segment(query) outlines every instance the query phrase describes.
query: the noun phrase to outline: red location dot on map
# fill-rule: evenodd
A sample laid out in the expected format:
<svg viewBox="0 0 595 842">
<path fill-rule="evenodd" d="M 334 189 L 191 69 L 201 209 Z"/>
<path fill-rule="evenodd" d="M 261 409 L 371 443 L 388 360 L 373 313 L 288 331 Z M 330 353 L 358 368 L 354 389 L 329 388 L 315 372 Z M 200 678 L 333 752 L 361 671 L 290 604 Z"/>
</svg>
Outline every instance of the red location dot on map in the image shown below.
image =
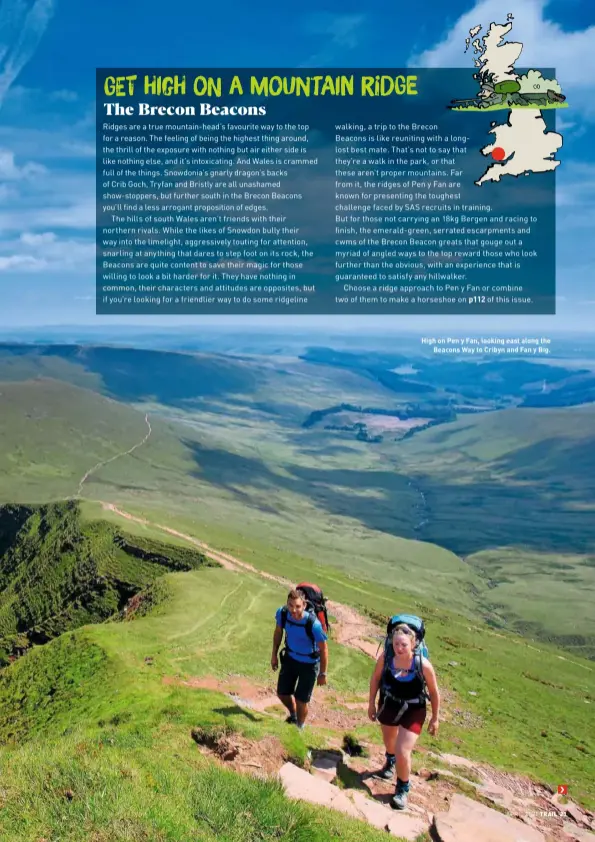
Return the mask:
<svg viewBox="0 0 595 842">
<path fill-rule="evenodd" d="M 505 150 L 501 147 L 495 147 L 492 151 L 492 157 L 497 161 L 502 161 L 506 156 Z"/>
</svg>

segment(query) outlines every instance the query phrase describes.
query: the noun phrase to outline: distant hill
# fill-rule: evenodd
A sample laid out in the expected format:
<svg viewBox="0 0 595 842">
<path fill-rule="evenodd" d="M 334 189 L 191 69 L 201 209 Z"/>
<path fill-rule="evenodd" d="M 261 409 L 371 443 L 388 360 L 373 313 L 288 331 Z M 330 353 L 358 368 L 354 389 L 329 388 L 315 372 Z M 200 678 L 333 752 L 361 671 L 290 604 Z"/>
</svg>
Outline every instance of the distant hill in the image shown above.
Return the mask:
<svg viewBox="0 0 595 842">
<path fill-rule="evenodd" d="M 0 343 L 0 380 L 20 380 L 38 376 L 51 377 L 96 390 L 117 399 L 127 401 L 153 401 L 167 405 L 178 405 L 194 398 L 249 392 L 255 388 L 256 376 L 254 367 L 234 358 L 213 354 L 191 354 L 130 348 L 69 345 L 29 345 Z"/>
<path fill-rule="evenodd" d="M 543 367 L 563 386 L 569 376 L 564 368 L 519 361 L 466 362 L 424 361 L 407 366 L 399 356 L 366 353 L 316 352 L 317 362 L 287 358 L 244 358 L 66 345 L 52 346 L 4 346 L 0 353 L 0 502 L 36 504 L 72 498 L 107 501 L 185 531 L 192 529 L 219 546 L 252 553 L 260 565 L 294 565 L 298 574 L 314 560 L 378 583 L 398 579 L 410 593 L 436 592 L 436 600 L 499 625 L 508 623 L 529 636 L 546 637 L 590 657 L 595 653 L 595 630 L 588 621 L 595 528 L 594 414 L 592 407 L 485 411 L 490 407 L 518 405 L 523 395 L 537 392 Z M 318 422 L 339 406 L 362 407 L 376 418 L 421 416 L 441 424 L 399 440 L 388 429 L 381 442 L 369 443 L 348 430 L 327 430 Z M 393 375 L 435 384 L 437 390 L 413 396 L 391 390 L 371 372 L 400 362 Z M 521 592 L 533 595 L 532 607 L 514 596 Z"/>
<path fill-rule="evenodd" d="M 570 378 L 550 389 L 527 396 L 521 404 L 525 407 L 559 407 L 574 406 L 587 403 L 595 402 L 595 377 L 591 373 L 574 378 Z"/>
<path fill-rule="evenodd" d="M 453 423 L 423 431 L 403 443 L 402 452 L 409 469 L 415 474 L 425 494 L 431 512 L 424 537 L 430 540 L 440 532 L 440 543 L 462 554 L 503 545 L 518 545 L 547 552 L 591 552 L 595 543 L 595 518 L 592 511 L 595 498 L 595 405 L 568 409 L 521 409 L 467 416 Z"/>
<path fill-rule="evenodd" d="M 37 507 L 2 506 L 0 512 L 0 667 L 32 645 L 44 643 L 68 630 L 90 623 L 102 621 L 121 610 L 131 597 L 166 572 L 191 570 L 214 564 L 198 551 L 132 535 L 105 522 L 82 522 L 77 502 Z"/>
<path fill-rule="evenodd" d="M 554 642 L 590 657 L 595 657 L 595 619 L 592 609 L 595 578 L 593 551 L 595 544 L 595 405 L 561 409 L 519 409 L 469 416 L 447 425 L 422 432 L 402 443 L 401 454 L 425 500 L 425 523 L 419 537 L 437 543 L 466 558 L 474 571 L 482 573 L 485 584 L 479 600 L 491 614 L 525 634 Z"/>
<path fill-rule="evenodd" d="M 407 442 L 406 452 L 423 461 L 429 461 L 437 454 L 443 454 L 452 465 L 455 457 L 468 465 L 489 465 L 492 472 L 503 478 L 520 482 L 553 481 L 560 487 L 565 486 L 568 491 L 589 492 L 595 489 L 595 404 L 569 409 L 513 409 L 467 416 L 445 426 L 423 431 Z"/>
<path fill-rule="evenodd" d="M 442 358 L 406 357 L 401 354 L 377 352 L 347 352 L 324 347 L 311 347 L 300 357 L 305 361 L 359 371 L 362 375 L 373 378 L 395 392 L 401 394 L 419 394 L 439 398 L 449 397 L 451 401 L 473 400 L 494 402 L 493 408 L 517 404 L 547 406 L 579 404 L 593 400 L 593 377 L 587 369 L 568 368 L 516 357 L 483 359 L 470 356 L 452 360 Z M 543 391 L 544 383 L 548 385 L 547 392 Z"/>
</svg>

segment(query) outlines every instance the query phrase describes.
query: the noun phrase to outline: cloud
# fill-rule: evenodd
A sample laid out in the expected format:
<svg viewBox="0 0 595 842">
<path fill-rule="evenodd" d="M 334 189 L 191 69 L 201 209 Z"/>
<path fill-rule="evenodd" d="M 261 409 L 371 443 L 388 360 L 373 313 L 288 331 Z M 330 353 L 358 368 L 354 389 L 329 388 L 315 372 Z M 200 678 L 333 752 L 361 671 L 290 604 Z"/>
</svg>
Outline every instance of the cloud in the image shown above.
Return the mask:
<svg viewBox="0 0 595 842">
<path fill-rule="evenodd" d="M 45 161 L 81 159 L 86 159 L 90 161 L 96 156 L 96 150 L 94 138 L 94 128 L 82 129 L 80 124 L 67 123 L 62 126 L 50 129 L 43 126 L 43 121 L 38 127 L 11 125 L 0 125 L 0 143 L 4 148 L 19 149 L 19 157 L 33 157 L 39 160 Z"/>
<path fill-rule="evenodd" d="M 38 226 L 50 224 L 54 227 L 76 229 L 94 229 L 96 224 L 96 207 L 95 196 L 88 198 L 84 198 L 71 204 L 61 207 L 49 207 L 39 209 L 35 215 L 35 221 Z"/>
<path fill-rule="evenodd" d="M 32 4 L 22 0 L 4 0 L 0 8 L 0 28 L 4 41 L 0 49 L 0 60 L 3 64 L 0 74 L 0 106 L 12 84 L 33 55 L 42 37 L 53 14 L 54 8 L 54 0 L 33 0 Z"/>
<path fill-rule="evenodd" d="M 566 31 L 557 23 L 546 18 L 547 0 L 526 0 L 514 13 L 513 28 L 507 40 L 523 42 L 523 49 L 517 67 L 544 68 L 555 67 L 557 80 L 568 97 L 569 106 L 579 106 L 585 118 L 595 119 L 595 105 L 592 101 L 592 80 L 595 75 L 595 25 L 583 30 Z M 480 0 L 471 10 L 463 14 L 447 32 L 439 43 L 414 56 L 409 60 L 408 65 L 415 67 L 458 67 L 467 66 L 474 71 L 472 50 L 465 53 L 465 39 L 469 34 L 469 29 L 478 24 L 482 25 L 481 37 L 487 33 L 490 23 L 505 23 L 507 9 L 497 0 Z"/>
<path fill-rule="evenodd" d="M 16 255 L 0 256 L 0 271 L 12 270 L 23 271 L 34 271 L 42 269 L 46 267 L 45 261 L 30 255 L 14 254 Z"/>
<path fill-rule="evenodd" d="M 36 178 L 15 178 L 4 185 L 0 184 L 0 245 L 1 239 L 25 232 L 39 233 L 48 230 L 92 231 L 96 225 L 95 172 L 92 167 L 86 171 L 78 169 L 45 168 Z M 26 164 L 14 164 L 19 171 L 29 171 Z"/>
<path fill-rule="evenodd" d="M 565 163 L 564 168 L 560 168 L 556 188 L 556 201 L 558 207 L 568 206 L 575 207 L 579 204 L 587 204 L 592 205 L 595 191 L 595 164 L 583 161 L 572 160 Z"/>
<path fill-rule="evenodd" d="M 73 157 L 90 158 L 96 158 L 96 145 L 92 143 L 88 143 L 79 141 L 66 141 L 63 145 L 63 149 L 67 154 L 69 158 Z"/>
<path fill-rule="evenodd" d="M 96 252 L 95 242 L 87 239 L 62 238 L 52 231 L 47 231 L 39 234 L 24 232 L 18 239 L 1 243 L 0 250 L 8 253 L 0 254 L 0 271 L 32 272 L 53 271 L 73 271 L 92 267 Z"/>
<path fill-rule="evenodd" d="M 22 167 L 17 166 L 14 153 L 7 149 L 0 148 L 0 179 L 11 180 L 15 180 L 23 178 L 31 178 L 37 176 L 46 172 L 46 168 L 42 165 L 31 162 L 26 164 Z"/>
</svg>

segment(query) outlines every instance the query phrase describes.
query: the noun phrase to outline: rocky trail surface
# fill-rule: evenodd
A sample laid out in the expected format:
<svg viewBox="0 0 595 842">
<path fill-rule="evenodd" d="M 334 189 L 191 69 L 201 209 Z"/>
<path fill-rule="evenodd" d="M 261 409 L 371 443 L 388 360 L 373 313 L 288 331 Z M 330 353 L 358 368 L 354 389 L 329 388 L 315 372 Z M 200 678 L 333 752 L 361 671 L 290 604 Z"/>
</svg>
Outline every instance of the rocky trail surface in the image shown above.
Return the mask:
<svg viewBox="0 0 595 842">
<path fill-rule="evenodd" d="M 367 698 L 339 699 L 332 685 L 318 689 L 311 703 L 308 727 L 320 727 L 336 735 L 329 738 L 327 751 L 311 751 L 305 769 L 290 763 L 280 742 L 272 736 L 254 743 L 233 733 L 203 734 L 196 728 L 192 735 L 202 751 L 242 773 L 279 776 L 288 796 L 337 809 L 386 831 L 388 835 L 416 842 L 421 838 L 442 842 L 595 842 L 595 815 L 553 792 L 548 786 L 451 754 L 435 754 L 419 746 L 415 752 L 423 763 L 412 777 L 408 809 L 398 812 L 389 807 L 395 785 L 373 777 L 384 761 L 383 749 L 375 744 L 363 745 L 364 756 L 354 756 L 344 741 L 346 732 L 367 722 Z M 242 708 L 283 719 L 286 713 L 275 695 L 274 680 L 260 686 L 240 675 L 222 680 L 209 676 L 184 681 L 166 677 L 166 683 L 179 683 L 187 687 L 222 692 Z M 375 659 L 382 630 L 349 606 L 329 601 L 329 610 L 335 618 L 333 637 L 337 643 L 351 647 Z M 192 536 L 128 513 L 111 503 L 102 503 L 104 508 L 127 520 L 156 528 L 196 546 L 203 554 L 230 570 L 258 575 L 289 588 L 295 583 L 260 570 L 233 555 L 215 549 Z M 446 709 L 450 698 L 445 694 Z"/>
</svg>

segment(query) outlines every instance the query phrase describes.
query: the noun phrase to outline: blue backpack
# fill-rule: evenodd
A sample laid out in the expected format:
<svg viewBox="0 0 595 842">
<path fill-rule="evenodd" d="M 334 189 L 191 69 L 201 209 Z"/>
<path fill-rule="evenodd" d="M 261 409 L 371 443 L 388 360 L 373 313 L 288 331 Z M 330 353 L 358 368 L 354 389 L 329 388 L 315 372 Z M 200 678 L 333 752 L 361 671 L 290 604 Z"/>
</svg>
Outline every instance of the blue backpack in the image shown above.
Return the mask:
<svg viewBox="0 0 595 842">
<path fill-rule="evenodd" d="M 423 619 L 415 615 L 407 614 L 397 614 L 390 618 L 387 624 L 385 644 L 385 655 L 387 652 L 387 646 L 390 642 L 391 636 L 394 629 L 401 624 L 405 624 L 415 632 L 418 642 L 416 649 L 424 658 L 429 659 L 429 651 L 425 641 L 425 637 L 426 631 Z"/>
<path fill-rule="evenodd" d="M 386 689 L 386 677 L 393 654 L 392 641 L 392 632 L 399 625 L 404 624 L 414 631 L 417 637 L 417 645 L 414 651 L 414 668 L 417 674 L 423 683 L 423 694 L 427 697 L 422 661 L 423 656 L 429 660 L 429 651 L 425 641 L 425 635 L 426 631 L 423 619 L 415 615 L 407 614 L 398 614 L 391 617 L 388 621 L 386 631 L 386 636 L 384 642 L 384 668 L 381 684 Z"/>
</svg>

